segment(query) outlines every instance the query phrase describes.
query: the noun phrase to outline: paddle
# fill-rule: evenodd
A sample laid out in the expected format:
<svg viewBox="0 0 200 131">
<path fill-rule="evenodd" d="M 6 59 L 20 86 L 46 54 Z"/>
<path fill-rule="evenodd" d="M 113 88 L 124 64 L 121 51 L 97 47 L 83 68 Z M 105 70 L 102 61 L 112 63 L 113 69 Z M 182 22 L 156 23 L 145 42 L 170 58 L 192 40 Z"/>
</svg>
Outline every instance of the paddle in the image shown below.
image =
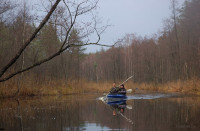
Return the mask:
<svg viewBox="0 0 200 131">
<path fill-rule="evenodd" d="M 125 83 L 135 75 L 133 75 L 131 76 L 119 85 L 119 86 Z"/>
<path fill-rule="evenodd" d="M 126 93 L 131 93 L 132 91 L 132 89 L 128 89 L 127 88 Z"/>
<path fill-rule="evenodd" d="M 126 105 L 126 108 L 131 110 L 132 109 L 132 105 Z"/>
<path fill-rule="evenodd" d="M 135 75 L 133 75 L 131 76 L 119 85 L 119 86 L 125 83 Z M 126 89 L 126 93 L 131 93 L 132 91 L 132 89 L 128 89 L 127 91 Z M 106 94 L 106 98 L 107 97 L 110 92 Z"/>
</svg>

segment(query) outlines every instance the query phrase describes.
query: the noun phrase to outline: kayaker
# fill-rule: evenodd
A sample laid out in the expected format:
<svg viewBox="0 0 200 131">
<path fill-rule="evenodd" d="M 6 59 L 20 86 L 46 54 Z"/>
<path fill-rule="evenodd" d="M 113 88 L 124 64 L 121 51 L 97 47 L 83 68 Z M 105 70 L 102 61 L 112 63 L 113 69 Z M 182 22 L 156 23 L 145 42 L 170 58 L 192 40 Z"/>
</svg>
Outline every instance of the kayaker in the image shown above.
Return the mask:
<svg viewBox="0 0 200 131">
<path fill-rule="evenodd" d="M 116 87 L 116 83 L 114 81 L 113 86 L 110 91 L 111 94 L 117 94 L 120 89 L 119 87 Z"/>
<path fill-rule="evenodd" d="M 116 83 L 114 81 L 113 86 L 113 88 L 116 88 Z"/>
<path fill-rule="evenodd" d="M 126 90 L 124 86 L 124 84 L 121 84 L 118 92 L 119 94 L 123 94 L 126 95 Z"/>
</svg>

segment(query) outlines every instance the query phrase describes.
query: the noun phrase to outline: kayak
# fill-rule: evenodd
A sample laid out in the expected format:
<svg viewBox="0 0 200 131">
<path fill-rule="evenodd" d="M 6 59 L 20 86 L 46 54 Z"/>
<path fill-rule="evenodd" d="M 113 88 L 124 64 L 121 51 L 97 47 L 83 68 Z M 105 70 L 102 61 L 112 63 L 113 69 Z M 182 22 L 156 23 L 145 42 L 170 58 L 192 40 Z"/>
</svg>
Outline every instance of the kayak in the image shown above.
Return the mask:
<svg viewBox="0 0 200 131">
<path fill-rule="evenodd" d="M 108 94 L 107 97 L 110 98 L 119 98 L 126 99 L 128 97 L 126 95 L 122 94 Z"/>
<path fill-rule="evenodd" d="M 113 101 L 108 100 L 107 103 L 107 104 L 112 105 L 121 105 L 126 104 L 126 100 L 122 99 L 121 100 Z"/>
</svg>

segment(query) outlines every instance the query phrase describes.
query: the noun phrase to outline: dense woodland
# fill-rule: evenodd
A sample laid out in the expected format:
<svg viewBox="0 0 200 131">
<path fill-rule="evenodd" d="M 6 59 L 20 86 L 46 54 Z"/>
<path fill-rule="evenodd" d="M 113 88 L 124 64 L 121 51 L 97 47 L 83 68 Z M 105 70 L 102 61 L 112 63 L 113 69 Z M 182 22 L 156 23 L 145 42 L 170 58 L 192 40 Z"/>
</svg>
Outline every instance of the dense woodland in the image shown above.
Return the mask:
<svg viewBox="0 0 200 131">
<path fill-rule="evenodd" d="M 61 54 L 48 62 L 41 65 L 26 72 L 19 74 L 8 81 L 13 81 L 17 82 L 29 79 L 38 84 L 47 83 L 53 80 L 63 80 L 66 82 L 72 80 L 80 80 L 82 79 L 97 82 L 114 81 L 123 80 L 133 74 L 135 75 L 134 82 L 149 82 L 162 83 L 179 80 L 187 80 L 193 78 L 200 78 L 200 0 L 187 0 L 181 8 L 178 8 L 176 1 L 173 0 L 171 4 L 171 17 L 165 20 L 163 29 L 155 35 L 151 37 L 143 37 L 132 34 L 127 35 L 118 41 L 115 46 L 106 50 L 102 49 L 101 51 L 94 53 L 86 54 L 84 46 L 72 47 L 66 50 Z M 0 69 L 14 56 L 36 27 L 37 23 L 35 14 L 30 11 L 27 3 L 20 5 L 10 2 L 5 1 L 0 7 Z M 38 35 L 26 49 L 15 64 L 9 69 L 9 72 L 22 69 L 38 61 L 39 61 L 56 52 L 63 41 L 62 30 L 55 23 L 57 17 L 53 15 Z M 70 33 L 69 42 L 82 44 L 84 40 L 81 30 L 76 25 Z M 63 9 L 59 8 L 56 13 Z"/>
<path fill-rule="evenodd" d="M 97 81 L 106 80 L 118 80 L 125 79 L 134 74 L 135 76 L 134 82 L 151 82 L 162 83 L 171 81 L 182 80 L 187 80 L 195 77 L 200 78 L 200 11 L 200 0 L 190 0 L 185 2 L 181 8 L 177 8 L 177 5 L 175 1 L 172 1 L 171 6 L 171 10 L 172 12 L 171 17 L 166 20 L 164 24 L 164 28 L 156 35 L 152 37 L 141 37 L 133 34 L 127 35 L 117 43 L 117 46 L 105 51 L 103 50 L 94 54 L 89 54 L 82 63 L 81 67 L 82 75 L 88 79 Z"/>
</svg>

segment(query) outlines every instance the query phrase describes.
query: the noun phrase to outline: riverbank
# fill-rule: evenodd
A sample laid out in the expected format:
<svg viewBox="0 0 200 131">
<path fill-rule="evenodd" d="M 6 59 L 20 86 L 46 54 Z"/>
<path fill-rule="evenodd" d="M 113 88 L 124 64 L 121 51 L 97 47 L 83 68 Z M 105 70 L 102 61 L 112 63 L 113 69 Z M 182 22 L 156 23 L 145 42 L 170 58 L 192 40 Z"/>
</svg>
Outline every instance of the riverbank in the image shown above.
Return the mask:
<svg viewBox="0 0 200 131">
<path fill-rule="evenodd" d="M 31 81 L 27 81 L 26 83 L 22 83 L 21 86 L 20 91 L 18 95 L 21 96 L 50 96 L 63 95 L 67 95 L 85 93 L 108 93 L 112 85 L 112 82 L 101 82 L 103 83 L 89 82 L 84 80 L 80 80 L 78 81 L 72 81 L 68 82 L 60 81 L 56 81 L 44 82 L 44 84 L 35 84 L 35 83 Z M 140 90 L 151 91 L 161 92 L 172 93 L 191 94 L 200 95 L 200 80 L 198 79 L 191 79 L 193 80 L 182 81 L 178 80 L 180 81 L 169 82 L 164 84 L 146 83 L 134 83 L 130 81 L 125 84 L 126 89 L 133 89 L 133 93 L 136 91 Z M 11 97 L 15 96 L 16 93 L 18 88 L 17 84 L 10 82 L 12 83 L 1 83 L 0 86 L 0 97 Z"/>
<path fill-rule="evenodd" d="M 151 90 L 160 92 L 173 93 L 189 94 L 200 95 L 200 80 L 198 79 L 193 79 L 191 80 L 184 81 L 178 80 L 179 81 L 170 82 L 163 84 L 156 84 L 158 85 L 152 84 L 145 84 L 143 87 L 141 84 L 142 89 L 145 90 Z"/>
</svg>

